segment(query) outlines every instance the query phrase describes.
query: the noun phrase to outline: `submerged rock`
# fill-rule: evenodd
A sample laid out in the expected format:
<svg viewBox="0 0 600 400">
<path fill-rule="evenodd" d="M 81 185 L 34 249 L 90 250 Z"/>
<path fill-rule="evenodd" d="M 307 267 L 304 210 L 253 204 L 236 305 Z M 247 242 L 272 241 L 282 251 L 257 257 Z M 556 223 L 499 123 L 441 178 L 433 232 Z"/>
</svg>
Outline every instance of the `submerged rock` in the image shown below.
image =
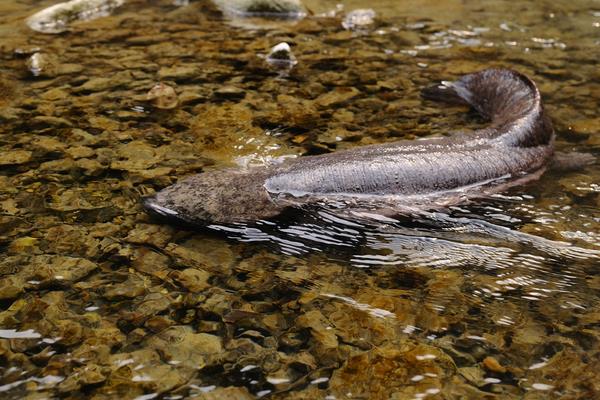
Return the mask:
<svg viewBox="0 0 600 400">
<path fill-rule="evenodd" d="M 0 300 L 14 299 L 27 289 L 35 289 L 55 285 L 53 286 L 69 287 L 81 280 L 97 269 L 98 265 L 86 259 L 59 255 L 36 255 L 31 257 L 23 256 L 7 256 L 0 264 Z M 27 247 L 27 238 L 19 243 L 13 242 L 10 250 L 21 250 L 21 254 L 28 250 L 36 251 L 31 247 Z"/>
<path fill-rule="evenodd" d="M 291 51 L 289 44 L 285 42 L 281 42 L 272 48 L 266 59 L 267 63 L 275 68 L 280 69 L 284 69 L 288 70 L 292 68 L 297 64 L 297 60 Z"/>
<path fill-rule="evenodd" d="M 300 19 L 306 16 L 307 12 L 301 1 L 297 0 L 213 0 L 214 3 L 225 13 L 241 16 L 254 17 L 266 17 L 285 18 Z"/>
<path fill-rule="evenodd" d="M 182 271 L 173 271 L 173 278 L 181 285 L 191 292 L 200 292 L 210 287 L 209 280 L 211 276 L 209 272 L 199 269 L 193 268 L 189 268 Z"/>
<path fill-rule="evenodd" d="M 25 150 L 20 150 L 16 149 L 18 150 L 5 151 L 0 154 L 0 166 L 9 165 L 17 165 L 26 163 L 32 160 L 32 152 Z"/>
<path fill-rule="evenodd" d="M 41 48 L 37 46 L 25 46 L 23 47 L 18 47 L 13 50 L 13 55 L 17 58 L 23 58 L 28 57 L 36 53 L 41 51 Z"/>
<path fill-rule="evenodd" d="M 352 11 L 347 14 L 342 22 L 343 29 L 352 30 L 358 30 L 363 29 L 373 24 L 376 13 L 373 9 L 357 9 Z"/>
<path fill-rule="evenodd" d="M 176 107 L 179 103 L 178 97 L 173 87 L 170 86 L 163 83 L 158 83 L 147 93 L 146 98 L 154 107 L 161 109 L 172 109 Z"/>
<path fill-rule="evenodd" d="M 87 21 L 110 15 L 114 10 L 124 4 L 125 0 L 71 0 L 44 9 L 33 15 L 26 20 L 27 25 L 34 30 L 43 33 L 49 33 L 54 34 L 63 32 L 69 29 L 69 25 L 73 22 L 78 21 Z"/>
<path fill-rule="evenodd" d="M 428 345 L 405 342 L 381 347 L 349 357 L 341 367 L 333 373 L 329 385 L 330 390 L 338 398 L 344 398 L 344 394 L 351 393 L 353 398 L 368 398 L 381 399 L 385 398 L 400 399 L 422 398 L 438 394 L 441 390 L 442 383 L 456 368 L 452 359 L 442 351 L 437 348 Z"/>
<path fill-rule="evenodd" d="M 223 356 L 223 347 L 221 337 L 203 333 L 195 333 L 191 327 L 185 326 L 173 326 L 163 331 L 149 339 L 147 343 L 150 348 L 157 351 L 166 360 L 171 361 L 181 366 L 189 368 L 203 368 L 206 366 L 211 366 L 218 365 Z"/>
<path fill-rule="evenodd" d="M 246 94 L 244 90 L 239 88 L 235 86 L 224 86 L 220 87 L 213 92 L 216 98 L 227 100 L 239 100 L 244 98 Z"/>
<path fill-rule="evenodd" d="M 53 77 L 57 75 L 58 71 L 58 63 L 56 59 L 52 56 L 46 53 L 37 52 L 27 59 L 27 67 L 31 74 L 35 77 Z"/>
</svg>

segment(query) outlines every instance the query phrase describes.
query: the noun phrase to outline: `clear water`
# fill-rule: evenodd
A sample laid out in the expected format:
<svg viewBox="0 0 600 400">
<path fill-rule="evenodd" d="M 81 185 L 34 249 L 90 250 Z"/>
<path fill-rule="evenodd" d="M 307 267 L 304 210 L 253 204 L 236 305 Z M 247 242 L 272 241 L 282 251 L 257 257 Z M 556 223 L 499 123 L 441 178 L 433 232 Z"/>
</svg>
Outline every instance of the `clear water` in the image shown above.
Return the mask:
<svg viewBox="0 0 600 400">
<path fill-rule="evenodd" d="M 538 181 L 479 202 L 416 216 L 337 215 L 326 210 L 305 212 L 251 225 L 214 226 L 207 231 L 193 232 L 161 224 L 145 215 L 138 200 L 189 174 L 233 165 L 262 163 L 282 157 L 324 153 L 361 145 L 474 129 L 486 123 L 466 110 L 421 101 L 418 90 L 429 84 L 492 66 L 513 68 L 530 76 L 539 86 L 557 132 L 557 149 L 600 154 L 600 73 L 600 4 L 596 1 L 372 1 L 346 1 L 342 11 L 334 1 L 306 1 L 312 14 L 301 22 L 226 20 L 205 1 L 130 1 L 109 17 L 73 24 L 70 31 L 56 35 L 34 33 L 23 20 L 53 1 L 0 1 L 0 251 L 0 392 L 3 398 L 200 398 L 362 399 L 555 398 L 590 399 L 600 396 L 600 301 L 600 169 L 596 163 L 576 171 L 550 171 Z M 278 42 L 289 41 L 299 64 L 283 77 L 265 64 L 264 55 Z M 180 106 L 165 110 L 155 109 L 144 97 L 159 80 L 176 88 Z M 371 7 L 378 13 L 375 24 L 356 33 L 341 28 L 345 11 Z M 50 56 L 44 76 L 32 77 L 26 59 L 37 48 Z"/>
</svg>

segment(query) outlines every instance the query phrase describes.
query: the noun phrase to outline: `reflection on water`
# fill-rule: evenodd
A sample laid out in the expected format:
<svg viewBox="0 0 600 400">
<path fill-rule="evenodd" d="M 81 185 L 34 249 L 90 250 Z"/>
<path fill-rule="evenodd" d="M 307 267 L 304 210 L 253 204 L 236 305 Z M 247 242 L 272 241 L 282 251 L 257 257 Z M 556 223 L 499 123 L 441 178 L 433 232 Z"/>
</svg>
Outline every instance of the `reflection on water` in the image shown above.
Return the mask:
<svg viewBox="0 0 600 400">
<path fill-rule="evenodd" d="M 529 201 L 520 196 L 511 196 L 508 202 L 486 201 L 474 206 L 454 207 L 450 211 L 423 212 L 398 219 L 368 214 L 340 216 L 326 210 L 306 212 L 301 222 L 296 218 L 292 221 L 260 221 L 253 225 L 242 224 L 225 226 L 211 225 L 209 229 L 222 232 L 229 238 L 242 242 L 256 242 L 266 244 L 275 251 L 294 256 L 304 255 L 312 252 L 325 253 L 326 257 L 360 268 L 394 267 L 411 268 L 419 267 L 457 269 L 466 274 L 479 273 L 497 277 L 494 283 L 476 289 L 470 295 L 481 297 L 492 296 L 499 301 L 516 296 L 528 300 L 542 300 L 556 293 L 568 293 L 576 298 L 579 290 L 586 290 L 586 269 L 595 266 L 600 258 L 600 243 L 595 243 L 597 249 L 581 247 L 565 241 L 557 241 L 519 231 L 515 227 L 525 218 L 536 220 L 536 212 L 526 206 L 534 199 L 528 195 Z M 582 300 L 574 303 L 556 305 L 563 307 L 581 307 Z M 527 214 L 519 219 L 519 209 L 528 210 Z M 538 209 L 540 216 L 548 214 Z"/>
<path fill-rule="evenodd" d="M 227 20 L 208 1 L 130 0 L 108 17 L 70 24 L 68 32 L 51 36 L 30 31 L 24 19 L 55 1 L 0 1 L 0 250 L 0 395 L 4 398 L 254 399 L 437 399 L 598 398 L 600 300 L 600 170 L 597 163 L 575 171 L 552 171 L 536 182 L 490 198 L 451 208 L 393 217 L 328 209 L 312 209 L 249 225 L 214 226 L 197 233 L 160 224 L 143 213 L 138 200 L 188 174 L 226 166 L 277 162 L 283 158 L 325 153 L 356 146 L 475 129 L 483 122 L 460 108 L 442 108 L 419 99 L 421 87 L 494 65 L 517 69 L 537 81 L 557 131 L 557 148 L 563 152 L 584 151 L 600 157 L 600 123 L 598 119 L 600 11 L 595 1 L 374 1 L 305 1 L 312 14 L 300 21 Z M 298 62 L 285 76 L 270 67 L 264 57 L 277 43 L 288 42 Z M 175 89 L 179 106 L 166 110 L 154 108 L 145 95 L 160 81 Z M 376 13 L 374 21 L 358 27 L 342 26 L 348 12 L 371 7 Z M 36 52 L 35 77 L 29 57 Z"/>
</svg>

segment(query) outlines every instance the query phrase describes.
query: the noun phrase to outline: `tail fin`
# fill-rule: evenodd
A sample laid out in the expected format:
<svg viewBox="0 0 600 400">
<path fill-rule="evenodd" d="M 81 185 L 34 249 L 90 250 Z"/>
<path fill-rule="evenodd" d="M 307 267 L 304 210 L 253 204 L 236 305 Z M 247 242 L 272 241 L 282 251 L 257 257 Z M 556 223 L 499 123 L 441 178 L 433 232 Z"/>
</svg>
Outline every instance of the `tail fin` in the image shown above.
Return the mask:
<svg viewBox="0 0 600 400">
<path fill-rule="evenodd" d="M 526 114 L 540 102 L 539 90 L 530 79 L 520 73 L 506 69 L 487 69 L 476 73 L 466 75 L 453 82 L 443 81 L 439 84 L 427 88 L 422 91 L 422 96 L 427 99 L 454 104 L 468 104 L 481 114 L 495 122 L 501 122 L 508 119 L 514 119 Z"/>
<path fill-rule="evenodd" d="M 421 94 L 422 97 L 429 100 L 459 105 L 471 105 L 467 99 L 470 99 L 470 94 L 463 93 L 459 93 L 458 89 L 453 82 L 443 81 L 438 84 L 422 89 Z"/>
</svg>

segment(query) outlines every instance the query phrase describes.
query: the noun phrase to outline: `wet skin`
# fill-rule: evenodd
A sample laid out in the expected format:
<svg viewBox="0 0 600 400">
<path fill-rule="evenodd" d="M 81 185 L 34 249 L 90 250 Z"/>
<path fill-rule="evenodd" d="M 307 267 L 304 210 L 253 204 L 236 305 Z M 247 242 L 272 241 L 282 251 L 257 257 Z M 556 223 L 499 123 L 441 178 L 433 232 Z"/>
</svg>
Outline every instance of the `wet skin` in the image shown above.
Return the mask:
<svg viewBox="0 0 600 400">
<path fill-rule="evenodd" d="M 319 156 L 307 156 L 278 165 L 243 169 L 230 169 L 208 172 L 189 177 L 144 200 L 145 209 L 170 220 L 195 225 L 249 221 L 275 217 L 287 208 L 315 205 L 332 205 L 344 209 L 367 210 L 389 214 L 442 207 L 499 191 L 537 178 L 543 173 L 553 155 L 554 131 L 549 119 L 545 114 L 538 89 L 529 78 L 512 70 L 489 69 L 467 75 L 454 82 L 443 82 L 422 91 L 425 98 L 450 103 L 469 105 L 490 121 L 489 126 L 468 134 L 412 141 L 405 140 L 387 144 L 366 146 Z"/>
</svg>

